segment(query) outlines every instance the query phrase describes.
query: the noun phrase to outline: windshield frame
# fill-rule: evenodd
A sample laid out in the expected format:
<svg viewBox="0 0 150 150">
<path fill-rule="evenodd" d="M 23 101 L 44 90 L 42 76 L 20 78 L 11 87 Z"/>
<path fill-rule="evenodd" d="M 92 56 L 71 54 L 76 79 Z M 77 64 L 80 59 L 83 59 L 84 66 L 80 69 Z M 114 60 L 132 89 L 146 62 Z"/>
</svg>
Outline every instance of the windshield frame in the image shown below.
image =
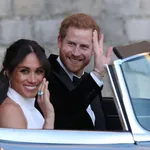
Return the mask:
<svg viewBox="0 0 150 150">
<path fill-rule="evenodd" d="M 143 57 L 145 55 L 149 55 L 150 53 L 142 53 L 140 54 L 136 54 L 138 55 L 131 56 L 127 58 L 121 59 L 123 60 L 119 59 L 115 61 L 114 62 L 114 67 L 116 74 L 116 78 L 117 76 L 118 83 L 122 97 L 123 103 L 127 116 L 130 126 L 130 128 L 134 136 L 135 140 L 142 141 L 146 140 L 149 141 L 150 141 L 150 132 L 142 127 L 137 120 L 137 119 L 134 112 L 132 104 L 130 95 L 127 87 L 125 78 L 124 77 L 123 71 L 121 65 L 122 67 L 122 64 L 128 61 L 139 57 Z"/>
</svg>

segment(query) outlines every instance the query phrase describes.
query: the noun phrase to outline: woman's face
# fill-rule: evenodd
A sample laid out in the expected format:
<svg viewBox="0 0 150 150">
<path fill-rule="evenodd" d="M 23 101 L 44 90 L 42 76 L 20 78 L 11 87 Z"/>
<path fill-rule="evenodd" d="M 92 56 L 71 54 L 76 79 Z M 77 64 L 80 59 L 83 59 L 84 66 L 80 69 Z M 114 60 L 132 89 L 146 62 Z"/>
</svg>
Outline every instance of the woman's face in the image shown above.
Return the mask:
<svg viewBox="0 0 150 150">
<path fill-rule="evenodd" d="M 21 95 L 26 98 L 32 98 L 36 96 L 38 89 L 39 86 L 43 79 L 45 75 L 45 72 L 40 63 L 39 60 L 34 52 L 28 54 L 21 63 L 17 65 L 17 66 L 14 70 L 10 76 L 10 78 L 11 88 L 12 88 Z"/>
</svg>

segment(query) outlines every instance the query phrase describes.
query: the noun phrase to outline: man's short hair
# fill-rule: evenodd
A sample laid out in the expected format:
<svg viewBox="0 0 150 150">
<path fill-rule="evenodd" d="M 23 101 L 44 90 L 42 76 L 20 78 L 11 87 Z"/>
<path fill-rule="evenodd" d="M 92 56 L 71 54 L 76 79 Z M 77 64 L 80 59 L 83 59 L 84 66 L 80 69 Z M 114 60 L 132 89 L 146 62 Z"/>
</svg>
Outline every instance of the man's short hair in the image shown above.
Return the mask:
<svg viewBox="0 0 150 150">
<path fill-rule="evenodd" d="M 63 39 L 65 38 L 69 27 L 74 27 L 80 29 L 92 29 L 92 31 L 97 30 L 98 34 L 98 40 L 100 37 L 99 38 L 100 34 L 100 28 L 94 19 L 89 15 L 82 13 L 77 13 L 79 14 L 74 14 L 67 17 L 61 22 L 60 31 L 59 29 L 59 34 L 62 40 Z"/>
</svg>

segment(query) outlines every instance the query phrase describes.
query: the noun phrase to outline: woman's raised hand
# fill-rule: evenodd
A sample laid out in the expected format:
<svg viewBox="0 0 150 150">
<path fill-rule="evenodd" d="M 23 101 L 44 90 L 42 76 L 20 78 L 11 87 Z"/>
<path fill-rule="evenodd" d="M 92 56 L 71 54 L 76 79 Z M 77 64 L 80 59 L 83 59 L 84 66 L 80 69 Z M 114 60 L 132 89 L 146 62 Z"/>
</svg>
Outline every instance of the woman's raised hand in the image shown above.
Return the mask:
<svg viewBox="0 0 150 150">
<path fill-rule="evenodd" d="M 42 110 L 43 116 L 44 114 L 45 122 L 43 128 L 46 129 L 53 129 L 54 127 L 54 110 L 53 106 L 50 101 L 50 94 L 48 88 L 48 80 L 47 82 L 45 78 L 44 78 L 39 88 L 38 94 L 38 98 L 37 100 L 41 110 Z"/>
</svg>

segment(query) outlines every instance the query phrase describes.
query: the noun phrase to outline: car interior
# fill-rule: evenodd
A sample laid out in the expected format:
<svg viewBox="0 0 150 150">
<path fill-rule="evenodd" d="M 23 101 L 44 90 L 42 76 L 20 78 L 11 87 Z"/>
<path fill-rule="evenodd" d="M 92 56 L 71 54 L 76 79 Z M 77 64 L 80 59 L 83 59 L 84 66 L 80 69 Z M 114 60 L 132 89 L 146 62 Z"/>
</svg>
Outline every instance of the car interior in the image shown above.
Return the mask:
<svg viewBox="0 0 150 150">
<path fill-rule="evenodd" d="M 103 97 L 102 104 L 105 117 L 106 123 L 106 127 L 108 131 L 121 131 L 123 129 L 120 121 L 116 106 L 114 102 L 114 101 L 113 97 Z"/>
</svg>

